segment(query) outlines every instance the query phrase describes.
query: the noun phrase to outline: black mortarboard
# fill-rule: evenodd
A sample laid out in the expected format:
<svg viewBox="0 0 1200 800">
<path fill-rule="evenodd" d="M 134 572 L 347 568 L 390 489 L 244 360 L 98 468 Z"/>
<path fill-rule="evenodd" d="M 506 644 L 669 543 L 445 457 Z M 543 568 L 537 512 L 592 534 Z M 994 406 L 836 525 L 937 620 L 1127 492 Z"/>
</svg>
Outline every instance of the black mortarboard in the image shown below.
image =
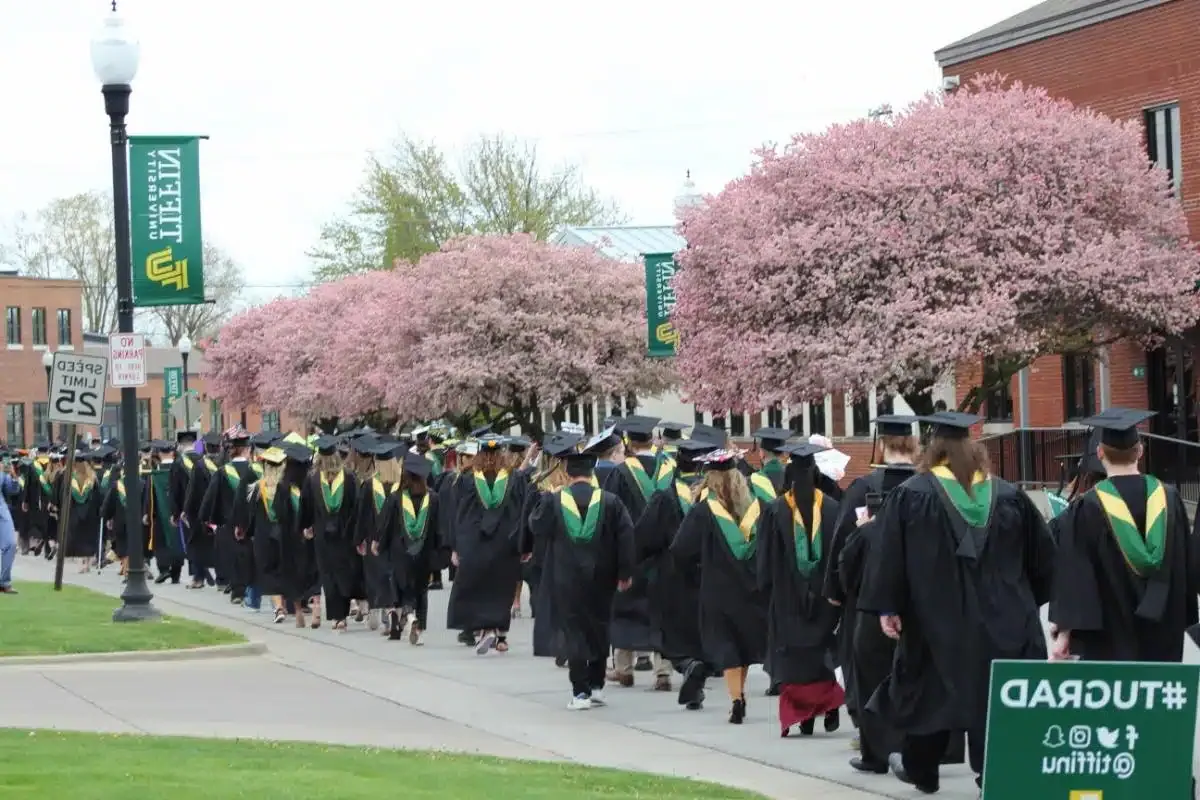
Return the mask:
<svg viewBox="0 0 1200 800">
<path fill-rule="evenodd" d="M 516 453 L 526 452 L 532 444 L 531 440 L 524 436 L 512 436 L 507 438 L 507 446 L 510 451 Z"/>
<path fill-rule="evenodd" d="M 203 436 L 203 440 L 206 448 L 219 449 L 222 445 L 222 436 L 217 432 L 211 431 Z"/>
<path fill-rule="evenodd" d="M 111 438 L 103 442 L 103 444 L 115 450 L 120 450 L 122 446 L 121 440 L 117 438 Z"/>
<path fill-rule="evenodd" d="M 586 444 L 582 448 L 581 452 L 596 456 L 613 448 L 620 440 L 615 436 L 615 426 L 609 426 L 588 440 Z"/>
<path fill-rule="evenodd" d="M 105 445 L 102 445 L 91 452 L 92 459 L 99 462 L 114 455 L 117 451 L 112 447 Z"/>
<path fill-rule="evenodd" d="M 420 478 L 424 479 L 428 477 L 431 471 L 432 463 L 424 456 L 410 452 L 405 452 L 403 459 L 403 470 Z"/>
<path fill-rule="evenodd" d="M 879 436 L 889 436 L 908 437 L 913 435 L 912 424 L 920 421 L 919 417 L 908 415 L 896 415 L 880 415 L 876 417 L 876 431 Z"/>
<path fill-rule="evenodd" d="M 719 447 L 724 447 L 728 439 L 726 430 L 709 425 L 697 424 L 693 426 L 690 436 L 692 439 L 708 441 L 713 443 Z"/>
<path fill-rule="evenodd" d="M 546 439 L 543 448 L 548 455 L 558 458 L 562 458 L 575 451 L 582 440 L 581 436 L 575 434 L 559 433 Z"/>
<path fill-rule="evenodd" d="M 287 443 L 283 445 L 283 449 L 288 459 L 296 463 L 303 464 L 309 464 L 312 460 L 312 451 L 308 446 L 292 443 Z"/>
<path fill-rule="evenodd" d="M 784 445 L 781 449 L 782 452 L 786 453 L 794 459 L 810 459 L 818 453 L 831 449 L 822 445 L 804 441 Z"/>
<path fill-rule="evenodd" d="M 751 436 L 760 441 L 761 448 L 769 452 L 777 453 L 783 451 L 785 443 L 796 435 L 792 430 L 779 428 L 765 427 L 754 431 Z"/>
<path fill-rule="evenodd" d="M 338 445 L 338 441 L 333 437 L 326 435 L 322 435 L 317 437 L 314 443 L 318 452 L 322 455 L 333 455 Z"/>
<path fill-rule="evenodd" d="M 492 433 L 488 433 L 479 437 L 478 442 L 478 446 L 479 452 L 490 451 L 494 451 L 506 445 L 507 441 L 506 437 Z"/>
<path fill-rule="evenodd" d="M 663 439 L 670 440 L 677 440 L 681 439 L 683 435 L 683 431 L 691 426 L 687 424 L 672 422 L 661 422 L 659 426 L 661 430 Z"/>
<path fill-rule="evenodd" d="M 139 445 L 139 452 L 143 453 L 143 454 L 152 452 L 153 447 L 153 443 L 149 441 L 142 441 Z"/>
<path fill-rule="evenodd" d="M 189 428 L 187 428 L 176 431 L 176 441 L 181 443 L 191 441 L 193 442 L 199 437 L 196 431 Z"/>
<path fill-rule="evenodd" d="M 1100 443 L 1118 449 L 1130 449 L 1139 442 L 1140 436 L 1137 426 L 1155 415 L 1153 411 L 1122 408 L 1109 408 L 1098 414 L 1083 420 L 1081 424 L 1100 431 Z"/>
<path fill-rule="evenodd" d="M 696 459 L 698 463 L 702 464 L 706 470 L 717 471 L 729 471 L 737 468 L 741 455 L 738 451 L 730 450 L 718 449 L 703 455 Z"/>
<path fill-rule="evenodd" d="M 350 444 L 354 451 L 360 454 L 374 456 L 376 447 L 381 443 L 372 435 L 359 435 L 352 440 Z"/>
<path fill-rule="evenodd" d="M 267 431 L 262 431 L 250 437 L 250 444 L 256 448 L 264 449 L 268 448 L 276 442 L 280 436 L 279 432 Z"/>
<path fill-rule="evenodd" d="M 161 440 L 155 440 L 151 441 L 151 449 L 155 452 L 172 452 L 176 450 L 176 444 L 174 443 Z"/>
<path fill-rule="evenodd" d="M 710 452 L 719 449 L 719 445 L 705 440 L 699 440 L 692 438 L 678 440 L 677 444 L 678 452 L 686 457 L 690 457 L 695 458 L 704 453 Z"/>
<path fill-rule="evenodd" d="M 618 420 L 616 427 L 617 431 L 627 436 L 631 441 L 648 442 L 652 440 L 655 427 L 659 424 L 661 419 L 647 416 L 635 415 Z"/>
<path fill-rule="evenodd" d="M 401 440 L 395 435 L 386 433 L 376 435 L 377 441 L 381 443 L 390 443 L 395 444 Z"/>
<path fill-rule="evenodd" d="M 954 411 L 940 411 L 919 419 L 934 426 L 932 434 L 934 437 L 955 439 L 969 438 L 970 427 L 982 421 L 982 417 L 972 414 Z"/>
<path fill-rule="evenodd" d="M 480 438 L 492 432 L 492 425 L 488 424 L 471 431 L 468 438 Z"/>
<path fill-rule="evenodd" d="M 563 458 L 567 463 L 568 474 L 573 474 L 577 476 L 583 471 L 594 470 L 598 460 L 597 454 L 590 452 L 580 452 L 576 450 L 564 454 Z"/>
<path fill-rule="evenodd" d="M 385 461 L 392 460 L 396 457 L 397 444 L 393 442 L 384 442 L 376 440 L 370 448 L 369 453 L 378 461 Z"/>
</svg>

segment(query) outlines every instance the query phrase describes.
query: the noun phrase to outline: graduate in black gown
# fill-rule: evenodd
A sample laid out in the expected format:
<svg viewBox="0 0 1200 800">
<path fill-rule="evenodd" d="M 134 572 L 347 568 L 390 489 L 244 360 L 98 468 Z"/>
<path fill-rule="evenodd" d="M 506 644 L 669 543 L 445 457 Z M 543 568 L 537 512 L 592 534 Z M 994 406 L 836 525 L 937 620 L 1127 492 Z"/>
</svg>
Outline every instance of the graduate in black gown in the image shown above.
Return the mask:
<svg viewBox="0 0 1200 800">
<path fill-rule="evenodd" d="M 66 494 L 67 501 L 60 500 L 59 507 L 65 502 L 71 502 L 71 510 L 69 515 L 65 557 L 80 559 L 80 573 L 90 572 L 91 563 L 98 553 L 98 546 L 102 498 L 96 473 L 90 455 L 87 451 L 76 451 L 73 474 L 68 475 L 65 470 L 59 472 L 55 480 L 55 496 L 61 498 Z"/>
<path fill-rule="evenodd" d="M 674 447 L 677 466 L 675 483 L 654 493 L 634 528 L 635 554 L 639 568 L 646 576 L 651 621 L 662 643 L 662 656 L 683 678 L 677 701 L 689 710 L 699 710 L 703 707 L 705 680 L 721 673 L 706 662 L 700 624 L 700 565 L 679 563 L 670 550 L 683 520 L 694 504 L 693 489 L 701 479 L 697 458 L 718 449 L 716 445 L 705 441 L 676 439 Z"/>
<path fill-rule="evenodd" d="M 181 536 L 174 499 L 177 495 L 171 490 L 172 478 L 180 473 L 175 464 L 177 457 L 175 442 L 152 441 L 152 467 L 143 485 L 143 523 L 149 532 L 149 547 L 154 554 L 158 575 L 154 582 L 158 585 L 170 580 L 172 584 L 179 584 L 185 560 L 184 543 Z"/>
<path fill-rule="evenodd" d="M 189 487 L 196 470 L 201 462 L 201 456 L 194 451 L 198 437 L 197 432 L 191 429 L 178 431 L 176 435 L 176 446 L 173 460 L 168 470 L 169 474 L 167 488 L 172 515 L 170 523 L 176 529 L 175 536 L 178 540 L 189 570 L 189 576 L 198 572 L 187 548 L 190 534 L 183 520 Z M 201 573 L 200 579 L 204 584 L 204 577 Z"/>
<path fill-rule="evenodd" d="M 673 458 L 676 457 L 679 443 L 684 439 L 684 431 L 692 426 L 686 424 L 667 421 L 663 421 L 658 424 L 660 432 L 657 450 Z"/>
<path fill-rule="evenodd" d="M 632 587 L 614 596 L 611 635 L 613 649 L 613 668 L 607 679 L 624 687 L 633 686 L 636 660 L 649 658 L 655 675 L 654 690 L 671 691 L 671 664 L 660 656 L 662 646 L 657 626 L 652 625 L 645 570 L 640 568 L 634 574 Z M 618 421 L 616 431 L 624 435 L 626 442 L 624 460 L 610 471 L 602 486 L 621 500 L 635 524 L 640 520 L 650 499 L 656 492 L 672 487 L 675 481 L 676 463 L 670 456 L 654 448 L 654 430 L 660 419 L 644 416 L 629 416 Z"/>
<path fill-rule="evenodd" d="M 722 672 L 731 701 L 730 723 L 742 724 L 747 712 L 745 685 L 750 664 L 762 663 L 765 654 L 767 631 L 767 602 L 758 585 L 756 556 L 763 517 L 771 512 L 751 493 L 746 478 L 738 468 L 741 452 L 718 449 L 698 459 L 703 464 L 704 479 L 694 487 L 694 504 L 684 517 L 672 546 L 672 553 L 681 568 L 700 571 L 700 625 L 706 661 Z"/>
<path fill-rule="evenodd" d="M 478 452 L 477 440 L 471 437 L 455 446 L 453 470 L 442 480 L 439 497 L 442 512 L 439 522 L 439 538 L 446 543 L 452 542 L 452 530 L 458 511 L 459 499 L 465 491 L 470 491 L 474 484 L 470 481 L 462 481 L 463 477 L 471 474 L 473 461 Z M 477 640 L 477 635 L 475 631 L 463 629 L 459 632 L 457 640 L 461 645 L 475 647 Z M 452 583 L 456 578 L 457 567 L 452 560 L 447 569 L 447 576 Z M 482 430 L 490 430 L 490 426 Z"/>
<path fill-rule="evenodd" d="M 535 476 L 538 451 L 528 437 L 516 435 L 506 437 L 507 467 L 513 474 L 520 474 L 529 481 Z M 521 601 L 524 588 L 528 584 L 530 592 L 530 616 L 535 618 L 534 587 L 530 580 L 530 563 L 523 563 L 521 570 L 521 576 L 515 591 L 510 615 L 515 619 L 523 616 Z M 534 493 L 531 492 L 526 494 L 526 503 Z M 523 513 L 523 518 L 528 517 Z"/>
<path fill-rule="evenodd" d="M 252 436 L 240 424 L 226 431 L 224 437 L 228 452 L 219 472 L 208 483 L 192 524 L 204 525 L 213 532 L 214 557 L 219 565 L 218 572 L 228 580 L 230 603 L 239 604 L 244 602 L 247 588 L 253 584 L 253 559 L 251 542 L 236 535 L 237 520 L 235 509 L 244 502 L 250 488 L 262 475 L 262 466 L 251 460 Z"/>
<path fill-rule="evenodd" d="M 1085 660 L 1110 661 L 1182 662 L 1185 631 L 1198 622 L 1197 595 L 1200 590 L 1200 551 L 1178 491 L 1154 477 L 1140 473 L 1137 466 L 1144 452 L 1137 427 L 1154 412 L 1112 408 L 1082 422 L 1102 432 L 1096 454 L 1108 476 L 1075 500 L 1061 516 L 1053 595 L 1050 610 L 1055 659 L 1075 655 Z"/>
<path fill-rule="evenodd" d="M 383 559 L 389 566 L 391 605 L 388 615 L 389 638 L 396 641 L 406 637 L 413 646 L 422 645 L 422 636 L 428 625 L 428 594 L 430 577 L 440 566 L 444 556 L 438 533 L 439 505 L 437 495 L 428 485 L 431 463 L 422 455 L 406 451 L 401 458 L 401 478 L 388 495 L 371 549 L 372 553 Z"/>
<path fill-rule="evenodd" d="M 916 416 L 880 415 L 876 420 L 876 431 L 881 463 L 868 474 L 854 480 L 847 489 L 841 502 L 826 561 L 824 593 L 842 612 L 838 642 L 848 709 L 854 722 L 860 729 L 857 746 L 861 754 L 851 759 L 851 766 L 862 772 L 886 773 L 888 754 L 900 751 L 901 741 L 892 729 L 875 714 L 865 713 L 862 707 L 890 672 L 896 643 L 882 632 L 876 615 L 858 610 L 858 596 L 865 579 L 865 568 L 870 548 L 880 528 L 872 520 L 879 513 L 887 494 L 915 474 L 915 462 L 920 453 L 919 439 L 912 427 L 918 420 Z"/>
<path fill-rule="evenodd" d="M 542 580 L 554 612 L 554 636 L 559 655 L 567 660 L 572 696 L 568 709 L 585 711 L 604 704 L 605 667 L 609 650 L 610 619 L 614 592 L 630 588 L 634 566 L 633 526 L 624 504 L 613 494 L 597 487 L 592 479 L 597 456 L 584 451 L 565 453 L 565 468 L 570 484 L 551 493 L 543 493 L 528 523 L 542 560 Z M 532 550 L 520 554 L 527 560 L 533 556 Z"/>
<path fill-rule="evenodd" d="M 222 435 L 216 432 L 211 432 L 202 437 L 204 454 L 194 458 L 183 500 L 180 517 L 184 532 L 187 549 L 189 572 L 192 579 L 188 588 L 199 589 L 216 584 L 226 591 L 228 587 L 216 556 L 216 539 L 213 529 L 198 521 L 200 507 L 210 482 L 219 473 L 222 463 Z"/>
<path fill-rule="evenodd" d="M 771 679 L 780 684 L 779 711 L 781 734 L 785 738 L 796 725 L 802 735 L 813 735 L 816 717 L 822 716 L 826 732 L 836 731 L 840 724 L 838 711 L 844 702 L 844 691 L 837 681 L 831 654 L 840 611 L 824 597 L 824 567 L 838 512 L 838 503 L 815 488 L 817 469 L 812 456 L 828 448 L 801 441 L 781 448 L 790 457 L 784 475 L 784 490 L 759 527 L 758 573 L 760 585 L 768 598 L 768 660 L 772 666 Z"/>
<path fill-rule="evenodd" d="M 991 662 L 996 659 L 1044 659 L 1048 656 L 1038 608 L 1050 598 L 1055 546 L 1041 514 L 1022 490 L 989 474 L 985 449 L 969 439 L 969 428 L 981 418 L 957 412 L 940 412 L 924 419 L 935 426 L 918 474 L 891 492 L 881 512 L 878 548 L 873 545 L 858 608 L 878 614 L 884 633 L 898 640 L 894 669 L 866 705 L 905 735 L 902 752 L 889 755 L 889 765 L 897 778 L 927 793 L 939 790 L 939 765 L 954 731 L 967 730 L 970 764 L 982 786 L 983 753 Z"/>
<path fill-rule="evenodd" d="M 372 459 L 371 477 L 364 482 L 360 482 L 355 512 L 354 539 L 356 551 L 362 556 L 365 588 L 370 609 L 369 625 L 372 630 L 376 630 L 381 622 L 386 622 L 386 611 L 395 601 L 392 591 L 388 562 L 381 556 L 371 551 L 369 544 L 377 538 L 385 504 L 389 494 L 400 483 L 401 471 L 398 457 L 403 458 L 404 447 L 393 442 L 381 441 L 373 434 L 365 434 L 354 439 L 351 446 L 355 451 Z M 385 624 L 382 633 L 387 636 L 389 632 Z"/>
<path fill-rule="evenodd" d="M 322 435 L 316 441 L 317 452 L 313 470 L 304 480 L 301 495 L 301 523 L 306 535 L 312 538 L 315 556 L 325 600 L 325 612 L 335 631 L 345 631 L 352 601 L 366 598 L 362 559 L 355 549 L 354 528 L 359 491 L 356 478 L 344 465 L 338 453 L 336 439 Z"/>
<path fill-rule="evenodd" d="M 54 479 L 57 473 L 57 467 L 51 456 L 49 443 L 47 443 L 35 449 L 35 453 L 27 473 L 21 505 L 27 516 L 27 536 L 30 548 L 36 555 L 45 554 L 48 559 L 52 556 L 53 547 L 50 543 L 56 539 L 55 526 L 57 522 L 56 514 L 51 511 L 56 505 L 54 498 Z"/>
<path fill-rule="evenodd" d="M 523 526 L 529 477 L 506 468 L 505 438 L 494 434 L 487 434 L 478 439 L 478 454 L 473 458 L 471 472 L 460 476 L 454 490 L 455 509 L 447 543 L 457 570 L 448 605 L 448 628 L 464 631 L 479 631 L 475 651 L 482 656 L 494 649 L 502 654 L 508 650 L 507 634 L 510 626 L 513 591 L 521 576 L 519 540 Z"/>
</svg>

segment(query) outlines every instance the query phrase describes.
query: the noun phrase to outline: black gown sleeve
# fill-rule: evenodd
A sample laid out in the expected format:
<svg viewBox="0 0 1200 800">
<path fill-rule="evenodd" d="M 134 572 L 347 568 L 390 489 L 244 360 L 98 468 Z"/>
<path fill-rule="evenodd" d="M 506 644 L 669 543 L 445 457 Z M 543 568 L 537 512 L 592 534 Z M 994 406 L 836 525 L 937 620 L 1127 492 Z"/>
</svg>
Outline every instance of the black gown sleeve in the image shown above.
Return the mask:
<svg viewBox="0 0 1200 800">
<path fill-rule="evenodd" d="M 845 581 L 841 573 L 842 554 L 849 540 L 857 531 L 858 525 L 857 508 L 865 506 L 869 485 L 865 478 L 860 477 L 853 481 L 837 504 L 838 513 L 830 528 L 832 532 L 824 557 L 824 578 L 823 593 L 825 597 L 838 604 L 846 603 Z"/>
<path fill-rule="evenodd" d="M 1025 560 L 1024 569 L 1033 591 L 1035 602 L 1039 607 L 1049 602 L 1053 592 L 1053 579 L 1055 564 L 1056 545 L 1044 518 L 1025 491 L 1017 490 L 1016 495 L 1025 534 L 1025 543 L 1024 552 Z"/>
<path fill-rule="evenodd" d="M 613 502 L 617 499 L 610 495 L 606 514 L 609 518 L 615 535 L 617 576 L 618 581 L 630 579 L 634 576 L 638 563 L 634 538 L 634 525 L 628 510 L 623 503 Z"/>
<path fill-rule="evenodd" d="M 1090 533 L 1096 530 L 1103 530 L 1107 522 L 1100 518 L 1088 494 L 1073 502 L 1060 516 L 1059 539 L 1055 560 L 1049 612 L 1049 621 L 1064 631 L 1102 631 L 1104 626 L 1103 607 L 1099 580 L 1096 572 L 1097 565 L 1095 548 Z"/>
<path fill-rule="evenodd" d="M 671 554 L 680 566 L 689 569 L 700 563 L 704 535 L 710 524 L 709 518 L 712 514 L 702 502 L 694 505 L 683 518 L 671 546 Z"/>
<path fill-rule="evenodd" d="M 399 526 L 402 522 L 401 499 L 402 495 L 398 492 L 393 492 L 388 495 L 379 514 L 374 533 L 370 537 L 370 541 L 378 543 L 379 555 L 384 556 L 390 554 L 394 539 L 399 533 Z"/>
<path fill-rule="evenodd" d="M 869 524 L 876 526 L 871 532 L 872 544 L 868 551 L 864 580 L 858 600 L 858 609 L 870 613 L 902 615 L 906 609 L 909 596 L 905 541 L 909 524 L 924 529 L 934 529 L 936 522 L 929 519 L 930 513 L 922 501 L 922 493 L 901 486 L 890 492 L 876 520 Z"/>
</svg>

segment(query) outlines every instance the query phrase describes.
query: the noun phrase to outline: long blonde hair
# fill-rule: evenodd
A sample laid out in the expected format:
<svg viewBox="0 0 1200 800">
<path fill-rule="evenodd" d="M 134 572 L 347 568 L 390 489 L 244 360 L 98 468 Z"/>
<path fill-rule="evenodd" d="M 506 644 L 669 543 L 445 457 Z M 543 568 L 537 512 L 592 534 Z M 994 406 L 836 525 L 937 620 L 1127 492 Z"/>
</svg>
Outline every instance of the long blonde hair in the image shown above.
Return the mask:
<svg viewBox="0 0 1200 800">
<path fill-rule="evenodd" d="M 565 464 L 563 460 L 545 455 L 545 463 L 540 478 L 537 483 L 540 491 L 553 492 L 568 485 L 572 482 L 570 477 L 566 474 Z"/>
<path fill-rule="evenodd" d="M 328 481 L 332 481 L 343 469 L 343 462 L 340 456 L 335 453 L 327 455 L 319 454 L 315 458 L 314 467 L 315 471 L 322 476 Z"/>
<path fill-rule="evenodd" d="M 398 461 L 394 459 L 381 460 L 377 459 L 374 462 L 374 477 L 379 479 L 381 482 L 394 485 L 400 482 L 402 475 L 402 470 Z"/>
<path fill-rule="evenodd" d="M 265 461 L 262 463 L 263 469 L 263 475 L 257 484 L 262 486 L 262 491 L 269 502 L 273 498 L 278 485 L 284 473 L 284 464 L 273 464 Z"/>
<path fill-rule="evenodd" d="M 347 465 L 360 483 L 364 483 L 368 481 L 373 477 L 375 470 L 373 459 L 358 452 L 351 452 Z"/>
<path fill-rule="evenodd" d="M 96 481 L 96 476 L 95 471 L 89 462 L 85 460 L 76 460 L 74 464 L 74 470 L 73 479 L 78 479 L 81 486 L 88 486 Z"/>
<path fill-rule="evenodd" d="M 754 499 L 750 491 L 748 482 L 738 469 L 728 470 L 708 470 L 701 481 L 694 485 L 692 490 L 693 502 L 697 502 L 706 490 L 713 496 L 732 514 L 739 518 L 746 513 Z"/>
</svg>

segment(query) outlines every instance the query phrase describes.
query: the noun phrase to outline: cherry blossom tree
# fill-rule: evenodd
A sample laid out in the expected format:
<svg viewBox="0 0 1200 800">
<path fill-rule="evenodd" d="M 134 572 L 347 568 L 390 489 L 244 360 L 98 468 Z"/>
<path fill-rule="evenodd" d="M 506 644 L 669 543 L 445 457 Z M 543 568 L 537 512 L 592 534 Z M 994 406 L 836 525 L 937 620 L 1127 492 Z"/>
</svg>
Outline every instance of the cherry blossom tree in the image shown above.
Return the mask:
<svg viewBox="0 0 1200 800">
<path fill-rule="evenodd" d="M 261 407 L 263 402 L 259 392 L 260 374 L 271 353 L 271 336 L 277 320 L 284 318 L 294 308 L 303 303 L 303 298 L 279 298 L 261 306 L 245 310 L 233 315 L 203 349 L 205 360 L 204 379 L 207 394 L 220 400 L 227 405 L 236 408 Z"/>
<path fill-rule="evenodd" d="M 688 248 L 681 254 L 673 318 L 682 336 L 676 367 L 689 398 L 706 408 L 737 410 L 814 399 L 839 390 L 860 394 L 874 386 L 903 393 L 915 409 L 928 405 L 927 387 L 961 361 L 989 356 L 1003 366 L 991 379 L 1001 383 L 1041 354 L 1094 350 L 1123 337 L 1153 342 L 1191 327 L 1200 316 L 1196 287 L 1200 266 L 1179 201 L 1169 194 L 1165 174 L 1149 165 L 1139 125 L 1117 121 L 992 75 L 945 96 L 931 95 L 887 122 L 859 121 L 793 139 L 785 148 L 764 150 L 751 170 L 682 221 Z"/>
</svg>

